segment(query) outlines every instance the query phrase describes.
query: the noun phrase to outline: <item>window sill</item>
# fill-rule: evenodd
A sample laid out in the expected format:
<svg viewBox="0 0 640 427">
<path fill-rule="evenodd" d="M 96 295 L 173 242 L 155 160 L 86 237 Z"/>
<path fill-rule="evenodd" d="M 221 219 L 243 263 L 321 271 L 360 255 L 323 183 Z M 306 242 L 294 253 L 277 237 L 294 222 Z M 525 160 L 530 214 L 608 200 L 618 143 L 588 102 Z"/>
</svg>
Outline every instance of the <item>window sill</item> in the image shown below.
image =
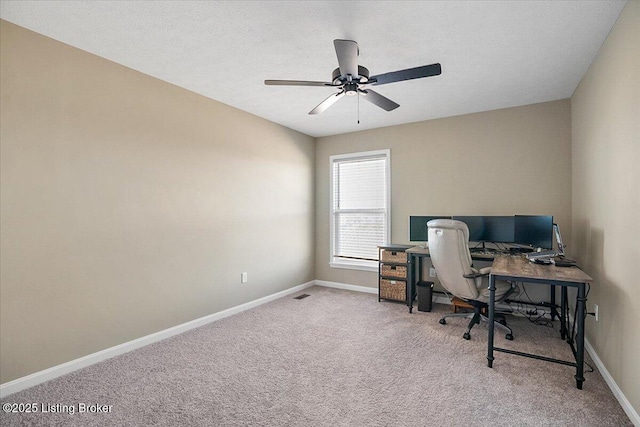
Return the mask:
<svg viewBox="0 0 640 427">
<path fill-rule="evenodd" d="M 343 261 L 336 261 L 330 262 L 330 268 L 336 268 L 347 269 L 364 271 L 377 272 L 379 271 L 378 261 L 357 261 L 352 261 L 347 262 Z"/>
</svg>

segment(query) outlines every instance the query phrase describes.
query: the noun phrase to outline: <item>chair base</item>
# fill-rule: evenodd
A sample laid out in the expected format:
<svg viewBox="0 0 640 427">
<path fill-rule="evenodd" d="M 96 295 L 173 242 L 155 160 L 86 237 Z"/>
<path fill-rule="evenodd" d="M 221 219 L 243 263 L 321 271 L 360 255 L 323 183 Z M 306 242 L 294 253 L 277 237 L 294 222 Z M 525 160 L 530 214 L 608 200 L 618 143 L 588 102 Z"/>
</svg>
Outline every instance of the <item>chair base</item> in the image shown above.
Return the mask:
<svg viewBox="0 0 640 427">
<path fill-rule="evenodd" d="M 473 313 L 450 313 L 445 315 L 440 319 L 439 324 L 446 324 L 446 318 L 451 317 L 471 318 L 468 326 L 466 331 L 463 335 L 463 339 L 469 340 L 471 337 L 470 332 L 474 325 L 480 323 L 481 321 L 488 325 L 489 319 L 481 313 L 479 307 L 476 307 Z M 513 333 L 510 327 L 507 326 L 503 316 L 500 320 L 494 320 L 494 324 L 497 328 L 502 330 L 506 332 L 505 339 L 509 340 L 513 340 Z"/>
</svg>

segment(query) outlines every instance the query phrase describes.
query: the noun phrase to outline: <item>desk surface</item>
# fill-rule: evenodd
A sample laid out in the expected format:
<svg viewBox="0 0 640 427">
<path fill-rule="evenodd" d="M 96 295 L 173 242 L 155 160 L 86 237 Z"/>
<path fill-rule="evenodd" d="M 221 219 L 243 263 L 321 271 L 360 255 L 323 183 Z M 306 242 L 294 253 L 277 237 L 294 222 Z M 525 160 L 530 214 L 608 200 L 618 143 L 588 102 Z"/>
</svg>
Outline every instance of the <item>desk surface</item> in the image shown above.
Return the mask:
<svg viewBox="0 0 640 427">
<path fill-rule="evenodd" d="M 407 253 L 426 254 L 429 254 L 429 248 L 424 246 L 415 246 L 406 250 Z"/>
<path fill-rule="evenodd" d="M 414 254 L 420 256 L 430 256 L 429 248 L 422 246 L 413 246 L 405 251 L 410 254 Z M 480 260 L 492 261 L 498 254 L 487 253 L 483 253 L 471 252 L 471 255 L 474 260 L 482 261 Z"/>
<path fill-rule="evenodd" d="M 491 270 L 491 274 L 498 276 L 504 276 L 517 277 L 525 279 L 534 279 L 545 280 L 551 278 L 555 280 L 567 282 L 584 283 L 593 282 L 592 278 L 577 267 L 557 267 L 554 265 L 542 265 L 531 262 L 523 256 L 497 256 L 494 260 Z"/>
</svg>

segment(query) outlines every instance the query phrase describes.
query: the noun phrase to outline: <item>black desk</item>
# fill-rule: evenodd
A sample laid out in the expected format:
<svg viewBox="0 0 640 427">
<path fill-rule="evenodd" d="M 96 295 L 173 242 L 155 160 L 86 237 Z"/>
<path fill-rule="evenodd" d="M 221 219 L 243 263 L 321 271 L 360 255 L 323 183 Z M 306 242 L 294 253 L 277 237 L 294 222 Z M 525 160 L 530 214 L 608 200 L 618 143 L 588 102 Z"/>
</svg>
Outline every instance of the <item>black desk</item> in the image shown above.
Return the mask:
<svg viewBox="0 0 640 427">
<path fill-rule="evenodd" d="M 578 389 L 582 389 L 584 365 L 584 318 L 586 299 L 586 287 L 593 279 L 577 267 L 558 267 L 551 265 L 541 265 L 529 262 L 524 256 L 497 256 L 493 263 L 489 281 L 490 296 L 489 300 L 488 345 L 488 366 L 492 368 L 494 359 L 494 351 L 502 352 L 576 367 L 576 384 Z M 575 363 L 517 351 L 494 347 L 495 283 L 497 279 L 516 281 L 562 287 L 561 318 L 561 338 L 567 340 L 571 348 L 575 359 Z M 576 317 L 577 330 L 575 348 L 573 344 L 573 337 L 568 333 L 567 292 L 568 287 L 577 288 Z"/>
</svg>

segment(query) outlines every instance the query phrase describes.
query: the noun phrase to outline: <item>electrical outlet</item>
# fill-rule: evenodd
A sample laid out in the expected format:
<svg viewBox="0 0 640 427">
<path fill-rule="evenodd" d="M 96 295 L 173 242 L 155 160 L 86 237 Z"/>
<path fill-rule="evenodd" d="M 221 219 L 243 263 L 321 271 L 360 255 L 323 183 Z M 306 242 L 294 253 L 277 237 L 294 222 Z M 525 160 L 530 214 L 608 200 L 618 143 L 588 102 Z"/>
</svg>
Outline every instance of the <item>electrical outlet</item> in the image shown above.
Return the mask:
<svg viewBox="0 0 640 427">
<path fill-rule="evenodd" d="M 243 272 L 242 274 L 241 272 L 241 283 L 247 283 L 248 281 L 248 274 L 247 272 Z"/>
<path fill-rule="evenodd" d="M 597 322 L 599 319 L 599 312 L 598 305 L 596 304 L 594 304 L 594 313 L 595 321 Z"/>
<path fill-rule="evenodd" d="M 435 268 L 431 267 L 429 271 L 429 275 L 431 278 L 435 278 L 436 276 L 436 272 Z"/>
</svg>

